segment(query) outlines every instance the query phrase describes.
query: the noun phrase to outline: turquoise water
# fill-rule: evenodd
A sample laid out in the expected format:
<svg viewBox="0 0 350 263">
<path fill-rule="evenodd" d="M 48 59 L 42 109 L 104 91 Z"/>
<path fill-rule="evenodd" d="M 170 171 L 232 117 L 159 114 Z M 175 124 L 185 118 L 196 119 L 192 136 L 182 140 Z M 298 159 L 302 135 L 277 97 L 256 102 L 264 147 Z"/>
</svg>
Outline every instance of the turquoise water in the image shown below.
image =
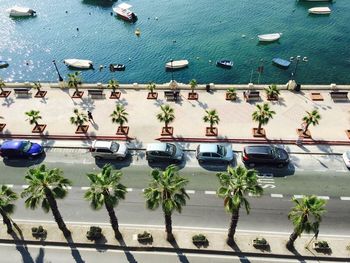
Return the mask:
<svg viewBox="0 0 350 263">
<path fill-rule="evenodd" d="M 133 25 L 111 16 L 113 2 L 106 0 L 0 0 L 0 60 L 7 60 L 11 63 L 7 69 L 0 69 L 0 77 L 9 81 L 57 81 L 57 76 L 51 60 L 56 60 L 62 76 L 66 76 L 70 71 L 62 62 L 66 58 L 90 59 L 94 62 L 95 70 L 82 71 L 83 81 L 88 82 L 106 82 L 113 77 L 123 83 L 168 82 L 171 78 L 171 73 L 165 71 L 164 65 L 169 60 L 188 59 L 190 63 L 189 68 L 174 72 L 174 77 L 178 82 L 188 83 L 193 77 L 200 83 L 249 83 L 253 69 L 252 81 L 257 84 L 258 78 L 257 68 L 262 58 L 265 72 L 260 76 L 260 83 L 286 83 L 294 66 L 287 70 L 281 70 L 271 64 L 271 59 L 277 56 L 285 59 L 299 55 L 308 57 L 308 63 L 298 63 L 297 80 L 301 83 L 340 84 L 349 83 L 350 75 L 350 25 L 349 20 L 350 0 L 338 0 L 331 3 L 304 3 L 293 0 L 222 0 L 218 1 L 198 0 L 136 0 L 124 1 L 133 5 L 132 10 L 138 14 L 138 21 Z M 17 19 L 10 18 L 5 10 L 15 4 L 30 7 L 37 11 L 37 17 Z M 278 42 L 266 45 L 259 44 L 256 36 L 260 34 L 282 32 L 283 36 Z M 328 16 L 316 16 L 308 15 L 307 9 L 314 6 L 330 6 L 332 13 Z M 124 63 L 127 71 L 112 73 L 106 68 L 99 72 L 99 65 L 108 65 L 112 63 Z M 222 58 L 231 59 L 235 64 L 230 71 L 215 66 L 215 61 Z M 137 37 L 134 33 L 136 28 L 140 28 L 141 36 Z"/>
</svg>

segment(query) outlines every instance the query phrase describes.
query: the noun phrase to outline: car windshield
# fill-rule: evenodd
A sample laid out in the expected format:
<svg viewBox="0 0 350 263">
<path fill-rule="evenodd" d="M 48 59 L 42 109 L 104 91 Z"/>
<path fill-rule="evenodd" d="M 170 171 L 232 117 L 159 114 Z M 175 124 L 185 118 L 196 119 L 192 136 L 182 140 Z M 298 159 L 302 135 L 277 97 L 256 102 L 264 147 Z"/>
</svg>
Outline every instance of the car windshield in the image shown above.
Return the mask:
<svg viewBox="0 0 350 263">
<path fill-rule="evenodd" d="M 350 151 L 347 151 L 346 154 L 348 159 L 350 159 Z"/>
<path fill-rule="evenodd" d="M 175 155 L 176 149 L 175 145 L 171 144 L 168 143 L 166 146 L 166 152 L 168 152 L 172 155 Z"/>
<path fill-rule="evenodd" d="M 272 156 L 277 157 L 281 157 L 280 152 L 281 151 L 278 151 L 275 147 L 271 147 L 271 152 Z"/>
<path fill-rule="evenodd" d="M 21 146 L 21 150 L 24 152 L 28 152 L 30 150 L 32 143 L 29 141 L 23 141 Z"/>
<path fill-rule="evenodd" d="M 111 145 L 111 149 L 109 149 L 113 152 L 117 152 L 119 148 L 119 144 L 115 142 L 112 142 Z"/>
<path fill-rule="evenodd" d="M 218 145 L 217 149 L 217 153 L 221 155 L 222 156 L 226 156 L 227 151 L 225 147 L 221 145 Z"/>
</svg>

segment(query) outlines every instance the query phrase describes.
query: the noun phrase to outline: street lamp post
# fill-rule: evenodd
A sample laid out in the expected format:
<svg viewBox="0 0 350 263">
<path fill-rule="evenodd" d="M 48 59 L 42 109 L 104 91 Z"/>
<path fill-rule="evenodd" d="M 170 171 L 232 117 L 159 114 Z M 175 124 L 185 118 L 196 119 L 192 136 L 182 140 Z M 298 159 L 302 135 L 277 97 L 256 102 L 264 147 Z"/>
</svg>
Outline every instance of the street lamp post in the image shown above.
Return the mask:
<svg viewBox="0 0 350 263">
<path fill-rule="evenodd" d="M 170 60 L 171 64 L 171 82 L 173 82 L 173 59 Z"/>
<path fill-rule="evenodd" d="M 296 79 L 296 75 L 299 62 L 302 60 L 303 62 L 308 62 L 308 58 L 307 57 L 303 57 L 301 60 L 301 57 L 299 54 L 296 58 L 292 57 L 291 56 L 290 61 L 292 61 L 296 60 L 296 61 L 295 65 L 294 70 L 291 74 L 291 80 L 295 80 Z"/>
<path fill-rule="evenodd" d="M 62 76 L 61 76 L 57 66 L 56 63 L 56 61 L 54 60 L 52 61 L 55 67 L 56 71 L 58 75 L 59 81 L 62 82 L 63 80 Z"/>
</svg>

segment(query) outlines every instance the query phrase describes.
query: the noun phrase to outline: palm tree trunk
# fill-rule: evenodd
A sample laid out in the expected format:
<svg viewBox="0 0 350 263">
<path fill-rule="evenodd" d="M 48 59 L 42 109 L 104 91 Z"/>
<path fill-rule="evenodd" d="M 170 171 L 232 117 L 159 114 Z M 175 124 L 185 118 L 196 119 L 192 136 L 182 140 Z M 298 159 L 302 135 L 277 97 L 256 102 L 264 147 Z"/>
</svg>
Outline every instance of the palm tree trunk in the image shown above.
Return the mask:
<svg viewBox="0 0 350 263">
<path fill-rule="evenodd" d="M 122 234 L 120 233 L 119 228 L 118 220 L 116 216 L 115 212 L 112 206 L 106 202 L 105 201 L 105 206 L 108 212 L 110 218 L 110 222 L 113 230 L 115 234 L 115 238 L 119 240 L 120 239 L 122 238 Z"/>
<path fill-rule="evenodd" d="M 303 134 L 307 134 L 305 133 L 307 132 L 310 125 L 310 123 L 307 123 L 304 129 Z"/>
<path fill-rule="evenodd" d="M 164 214 L 165 218 L 165 224 L 167 237 L 167 241 L 172 242 L 175 240 L 175 239 L 172 232 L 172 221 L 171 214 Z"/>
<path fill-rule="evenodd" d="M 57 203 L 53 195 L 53 194 L 49 188 L 45 188 L 45 195 L 47 199 L 53 214 L 55 221 L 57 224 L 59 228 L 63 233 L 65 237 L 70 237 L 71 235 L 71 233 L 64 222 L 62 217 L 58 209 Z"/>
<path fill-rule="evenodd" d="M 165 129 L 167 132 L 168 128 L 168 122 L 163 123 L 165 124 Z"/>
<path fill-rule="evenodd" d="M 11 221 L 6 213 L 3 209 L 0 209 L 0 213 L 3 218 L 3 223 L 6 224 L 7 228 L 7 233 L 10 234 L 13 232 L 12 225 Z"/>
<path fill-rule="evenodd" d="M 239 208 L 234 211 L 233 212 L 231 218 L 230 227 L 228 233 L 228 235 L 227 244 L 231 245 L 234 244 L 234 237 L 236 230 L 239 218 Z"/>
<path fill-rule="evenodd" d="M 298 236 L 298 234 L 296 230 L 294 230 L 292 234 L 291 234 L 287 243 L 286 246 L 288 249 L 292 249 L 294 247 L 294 243 Z"/>
<path fill-rule="evenodd" d="M 257 133 L 261 133 L 261 128 L 262 124 L 260 121 L 257 129 Z"/>
</svg>

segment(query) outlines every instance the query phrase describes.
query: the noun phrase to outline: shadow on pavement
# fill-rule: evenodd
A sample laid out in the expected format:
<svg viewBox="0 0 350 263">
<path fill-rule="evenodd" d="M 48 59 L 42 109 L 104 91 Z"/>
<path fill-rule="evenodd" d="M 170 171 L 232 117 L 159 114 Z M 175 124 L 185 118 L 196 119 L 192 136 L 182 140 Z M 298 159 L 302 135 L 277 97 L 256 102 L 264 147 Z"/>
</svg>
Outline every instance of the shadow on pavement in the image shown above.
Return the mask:
<svg viewBox="0 0 350 263">
<path fill-rule="evenodd" d="M 70 237 L 65 237 L 65 238 L 67 241 L 69 248 L 70 246 L 72 256 L 74 259 L 76 263 L 85 263 L 85 262 L 82 258 L 78 249 L 75 245 L 75 244 L 72 238 Z"/>
<path fill-rule="evenodd" d="M 178 245 L 175 239 L 174 241 L 170 242 L 173 247 L 174 249 L 175 247 L 175 253 L 176 253 L 178 257 L 180 262 L 183 263 L 189 263 L 188 259 L 187 258 L 181 251 L 181 250 Z"/>
<path fill-rule="evenodd" d="M 102 159 L 95 159 L 95 163 L 99 168 L 103 168 L 103 166 L 107 164 L 111 164 L 114 169 L 119 170 L 123 168 L 128 167 L 131 165 L 132 161 L 132 156 L 129 154 L 125 159 L 121 160 Z"/>
<path fill-rule="evenodd" d="M 186 165 L 186 160 L 184 160 L 180 162 L 168 161 L 156 161 L 148 162 L 149 167 L 151 167 L 153 169 L 158 169 L 164 171 L 169 165 L 174 164 L 176 165 L 179 170 L 183 169 Z"/>
<path fill-rule="evenodd" d="M 37 157 L 38 158 L 28 159 L 5 159 L 4 157 L 3 161 L 5 165 L 15 167 L 29 167 L 35 165 L 37 165 L 43 162 L 46 156 L 46 155 L 45 151 L 44 153 Z"/>
<path fill-rule="evenodd" d="M 239 258 L 240 262 L 245 263 L 250 263 L 250 261 L 246 256 L 242 255 L 240 255 Z M 239 247 L 238 247 L 236 243 L 232 243 L 234 244 L 229 245 L 234 251 L 240 253 L 242 252 Z"/>
<path fill-rule="evenodd" d="M 129 250 L 125 249 L 124 252 L 127 259 L 129 263 L 137 263 L 137 262 L 133 255 Z M 123 238 L 121 237 L 122 238 L 118 239 L 118 241 L 120 244 L 122 246 L 126 248 L 127 248 L 127 246 Z"/>
<path fill-rule="evenodd" d="M 14 226 L 19 233 L 20 235 L 20 239 L 18 236 L 14 231 L 11 234 L 11 235 L 15 242 L 17 252 L 18 250 L 21 255 L 23 260 L 23 262 L 30 263 L 34 263 L 34 261 L 31 255 L 28 250 L 27 246 L 26 245 L 23 241 L 23 237 L 22 232 L 18 226 L 14 224 Z"/>
</svg>

